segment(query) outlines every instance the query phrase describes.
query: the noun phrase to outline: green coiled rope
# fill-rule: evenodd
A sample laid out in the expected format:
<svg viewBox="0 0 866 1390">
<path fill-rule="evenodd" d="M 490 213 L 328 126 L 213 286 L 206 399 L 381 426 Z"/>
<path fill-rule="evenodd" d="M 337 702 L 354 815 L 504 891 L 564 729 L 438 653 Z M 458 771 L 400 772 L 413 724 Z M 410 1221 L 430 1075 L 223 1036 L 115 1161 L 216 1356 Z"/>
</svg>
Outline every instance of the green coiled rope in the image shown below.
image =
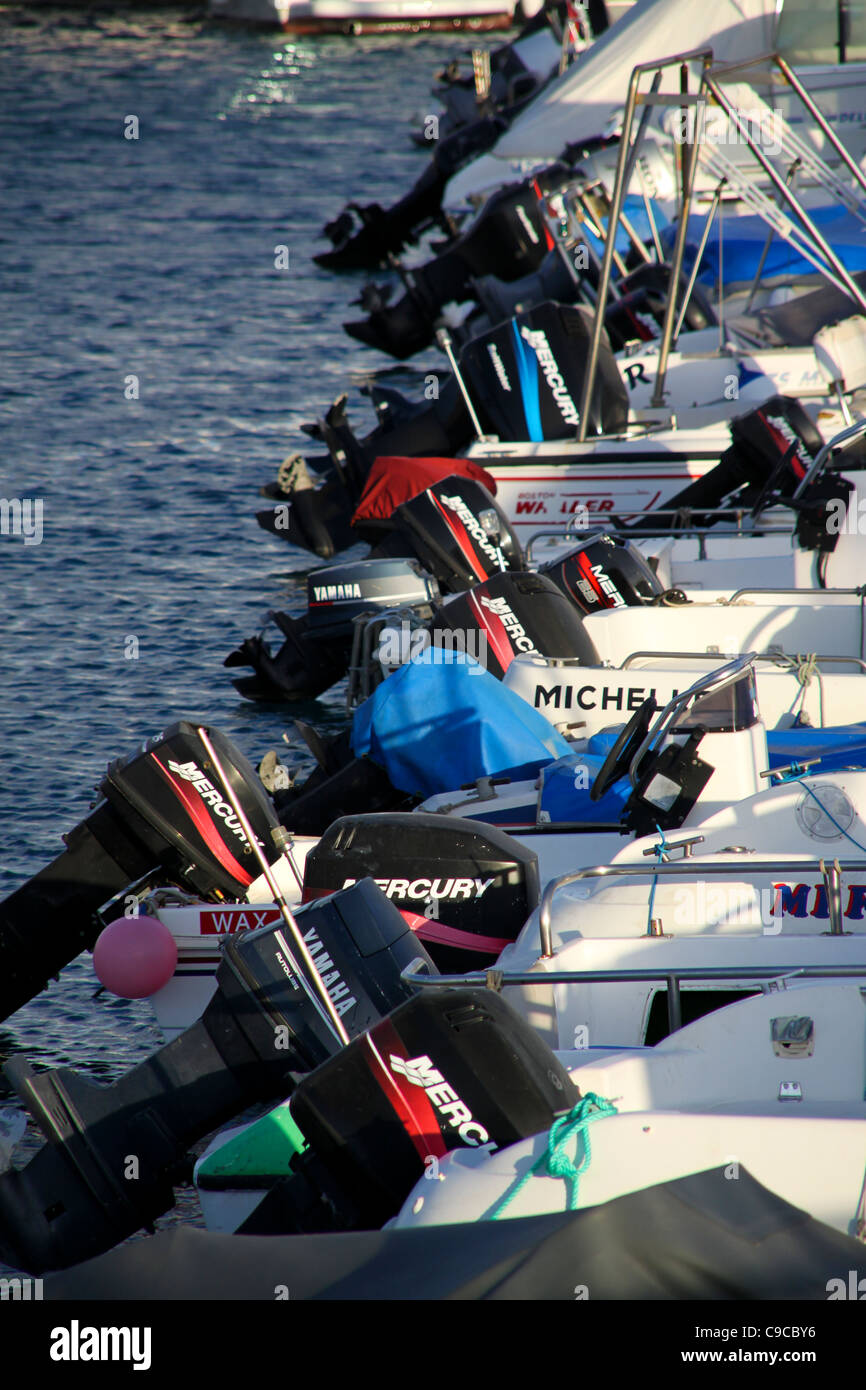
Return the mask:
<svg viewBox="0 0 866 1390">
<path fill-rule="evenodd" d="M 618 1113 L 615 1105 L 593 1092 L 588 1092 L 568 1114 L 557 1119 L 550 1129 L 545 1150 L 522 1178 L 485 1213 L 482 1219 L 497 1220 L 534 1175 L 560 1178 L 569 1183 L 568 1210 L 577 1210 L 580 1179 L 591 1163 L 591 1145 L 589 1127 L 593 1120 Z M 571 1138 L 575 1139 L 574 1157 L 567 1151 Z M 575 1161 L 582 1141 L 583 1155 L 579 1163 Z"/>
</svg>

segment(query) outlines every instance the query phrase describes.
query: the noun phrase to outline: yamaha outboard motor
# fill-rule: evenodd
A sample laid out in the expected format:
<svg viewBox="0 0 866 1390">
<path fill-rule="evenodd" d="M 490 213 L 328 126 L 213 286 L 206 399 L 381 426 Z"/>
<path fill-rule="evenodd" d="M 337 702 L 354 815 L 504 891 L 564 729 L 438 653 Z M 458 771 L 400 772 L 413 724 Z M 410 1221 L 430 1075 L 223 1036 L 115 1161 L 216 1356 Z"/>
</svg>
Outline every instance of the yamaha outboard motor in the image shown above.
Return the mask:
<svg viewBox="0 0 866 1390">
<path fill-rule="evenodd" d="M 430 990 L 404 1005 L 301 1082 L 291 1101 L 291 1115 L 306 1139 L 309 1148 L 291 1158 L 291 1174 L 277 1183 L 240 1231 L 249 1234 L 375 1229 L 394 1216 L 421 1175 L 450 1151 L 466 1147 L 506 1147 L 550 1127 L 555 1117 L 570 1111 L 581 1097 L 564 1068 L 540 1037 L 498 994 L 487 990 Z"/>
<path fill-rule="evenodd" d="M 595 613 L 607 608 L 634 606 L 650 602 L 664 593 L 664 587 L 637 548 L 630 542 L 615 539 L 606 535 L 598 535 L 588 539 L 565 556 L 540 567 L 539 573 L 554 583 L 584 613 Z"/>
<path fill-rule="evenodd" d="M 465 476 L 451 474 L 397 507 L 386 522 L 365 525 L 365 535 L 381 537 L 372 559 L 336 565 L 315 572 L 308 577 L 308 612 L 304 615 L 270 614 L 286 639 L 275 654 L 260 635 L 247 640 L 225 660 L 226 667 L 252 666 L 256 674 L 233 681 L 236 689 L 247 699 L 269 701 L 314 697 L 343 677 L 348 667 L 352 649 L 354 620 L 364 614 L 374 616 L 378 610 L 411 607 L 424 622 L 430 619 L 441 591 L 458 592 L 488 575 L 523 565 L 519 543 L 503 512 L 484 484 Z M 385 558 L 390 551 L 405 552 L 412 550 L 418 559 Z M 433 576 L 424 575 L 422 564 Z"/>
<path fill-rule="evenodd" d="M 261 870 L 230 805 L 225 800 L 195 725 L 181 721 L 145 743 L 129 757 L 111 763 L 98 791 L 100 798 L 88 817 L 65 837 L 66 850 L 0 904 L 0 1019 L 6 1018 L 40 992 L 65 965 L 94 944 L 102 925 L 95 915 L 98 908 L 125 889 L 146 879 L 177 885 L 211 901 L 241 898 Z M 208 731 L 228 779 L 268 860 L 279 857 L 271 833 L 279 826 L 272 803 L 245 756 L 217 731 Z"/>
<path fill-rule="evenodd" d="M 256 674 L 233 680 L 234 687 L 246 698 L 259 701 L 277 701 L 295 698 L 315 698 L 345 676 L 351 652 L 354 619 L 361 614 L 406 605 L 430 608 L 440 597 L 438 582 L 424 572 L 418 560 L 385 558 L 350 562 L 322 568 L 307 577 L 308 611 L 297 618 L 277 611 L 268 614 L 283 635 L 283 645 L 273 654 L 261 634 L 248 639 L 225 659 L 226 668 L 252 666 Z"/>
<path fill-rule="evenodd" d="M 343 817 L 332 824 L 306 859 L 303 895 L 305 901 L 354 883 L 360 876 L 370 875 L 394 905 L 407 914 L 417 935 L 440 970 L 454 972 L 491 967 L 507 943 L 514 941 L 540 900 L 537 855 L 498 828 L 478 821 L 438 814 L 397 812 Z"/>
<path fill-rule="evenodd" d="M 406 292 L 396 304 L 388 305 L 382 288 L 369 285 L 359 300 L 363 308 L 372 310 L 367 320 L 343 324 L 347 334 L 402 361 L 433 343 L 435 323 L 447 302 L 462 302 L 473 295 L 473 277 L 487 273 L 505 281 L 515 280 L 536 269 L 554 246 L 539 206 L 544 193 L 561 183 L 568 171 L 564 165 L 555 165 L 537 177 L 495 191 L 464 235 L 428 264 L 403 272 Z"/>
<path fill-rule="evenodd" d="M 110 1087 L 97 1086 L 68 1069 L 36 1073 L 23 1058 L 7 1063 L 5 1073 L 50 1142 L 25 1167 L 0 1177 L 0 1259 L 33 1272 L 63 1268 L 111 1248 L 174 1204 L 172 1186 L 189 1175 L 188 1150 L 197 1140 L 256 1101 L 281 1098 L 291 1090 L 296 1074 L 312 1071 L 341 1048 L 340 1039 L 295 956 L 290 934 L 280 925 L 226 939 L 215 994 L 199 1022 Z M 348 1035 L 354 1038 L 411 995 L 400 973 L 415 960 L 434 973 L 436 969 L 398 911 L 369 879 L 297 911 L 298 924 L 320 977 Z"/>
<path fill-rule="evenodd" d="M 485 668 L 500 679 L 517 654 L 535 654 L 548 658 L 577 658 L 587 665 L 598 665 L 598 653 L 570 599 L 546 576 L 530 572 L 498 575 L 447 601 L 437 610 L 430 628 L 434 646 L 453 646 L 453 633 L 461 634 L 471 654 L 483 646 Z M 477 634 L 470 643 L 469 634 Z"/>
</svg>

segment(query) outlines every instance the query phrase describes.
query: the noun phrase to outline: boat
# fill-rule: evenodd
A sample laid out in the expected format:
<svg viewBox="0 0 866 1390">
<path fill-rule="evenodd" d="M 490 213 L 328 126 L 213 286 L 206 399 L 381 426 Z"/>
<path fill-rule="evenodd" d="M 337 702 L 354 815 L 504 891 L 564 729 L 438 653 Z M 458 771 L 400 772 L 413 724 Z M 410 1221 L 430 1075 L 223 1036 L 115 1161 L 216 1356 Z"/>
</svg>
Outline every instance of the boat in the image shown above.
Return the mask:
<svg viewBox="0 0 866 1390">
<path fill-rule="evenodd" d="M 520 0 L 517 6 L 507 0 L 209 0 L 208 11 L 212 18 L 278 29 L 297 35 L 334 33 L 358 35 L 375 32 L 445 30 L 470 30 L 476 32 L 507 29 L 523 18 L 531 18 L 539 7 L 530 0 Z"/>
<path fill-rule="evenodd" d="M 685 486 L 705 476 L 725 452 L 727 422 L 740 411 L 740 391 L 759 397 L 793 371 L 806 389 L 805 404 L 832 434 L 852 423 L 864 377 L 863 292 L 804 207 L 750 136 L 748 150 L 761 168 L 768 164 L 781 199 L 788 199 L 793 217 L 781 224 L 773 200 L 740 182 L 740 192 L 750 198 L 770 229 L 765 246 L 777 230 L 801 250 L 850 307 L 847 314 L 834 302 L 828 316 L 850 322 L 814 323 L 798 348 L 770 349 L 766 337 L 772 318 L 766 307 L 756 339 L 754 318 L 744 326 L 745 337 L 725 348 L 723 331 L 680 332 L 706 242 L 699 246 L 687 284 L 683 280 L 685 246 L 696 171 L 707 147 L 698 143 L 682 201 L 657 352 L 640 342 L 616 360 L 605 325 L 615 252 L 615 234 L 606 236 L 594 308 L 546 302 L 519 312 L 464 345 L 458 362 L 447 330 L 437 331 L 453 374 L 429 404 L 415 406 L 392 393 L 380 402 L 380 425 L 361 442 L 352 434 L 341 399 L 312 432 L 328 446 L 330 459 L 314 481 L 307 470 L 303 478 L 305 514 L 316 518 L 315 536 L 298 515 L 287 525 L 298 483 L 291 480 L 277 509 L 258 514 L 260 525 L 306 545 L 328 556 L 346 534 L 345 522 L 377 455 L 466 455 L 492 475 L 506 515 L 518 528 L 566 509 L 633 512 L 682 502 Z M 637 108 L 631 99 L 610 207 L 609 227 L 618 227 L 630 170 L 627 158 Z M 817 117 L 827 140 L 857 184 L 853 206 L 861 218 L 866 180 L 821 113 Z M 839 178 L 818 156 L 810 156 L 810 174 L 841 197 Z M 723 78 L 712 66 L 704 71 L 701 90 L 724 103 Z M 718 212 L 724 187 L 740 177 L 727 164 L 718 179 L 711 213 Z M 662 74 L 679 63 L 672 59 L 634 69 L 631 95 L 645 70 Z M 783 64 L 785 75 L 808 112 L 810 99 Z M 763 401 L 771 417 L 782 407 L 777 395 Z M 821 438 L 811 435 L 812 456 L 821 448 Z M 741 304 L 748 309 L 754 298 L 754 285 Z"/>
<path fill-rule="evenodd" d="M 470 206 L 489 191 L 559 157 L 566 145 L 579 145 L 621 125 L 629 73 L 647 55 L 710 49 L 717 65 L 752 64 L 747 80 L 768 91 L 786 120 L 791 116 L 790 96 L 774 85 L 766 64 L 767 56 L 776 53 L 798 75 L 814 100 L 841 133 L 861 144 L 865 130 L 859 94 L 863 84 L 863 47 L 850 41 L 836 0 L 824 0 L 805 11 L 800 0 L 728 0 L 709 9 L 681 0 L 642 0 L 611 30 L 601 37 L 578 65 L 548 86 L 526 112 L 521 113 L 488 154 L 468 164 L 453 177 L 443 195 L 443 208 L 454 211 Z M 811 122 L 805 127 L 809 138 L 820 148 L 824 141 Z"/>
</svg>

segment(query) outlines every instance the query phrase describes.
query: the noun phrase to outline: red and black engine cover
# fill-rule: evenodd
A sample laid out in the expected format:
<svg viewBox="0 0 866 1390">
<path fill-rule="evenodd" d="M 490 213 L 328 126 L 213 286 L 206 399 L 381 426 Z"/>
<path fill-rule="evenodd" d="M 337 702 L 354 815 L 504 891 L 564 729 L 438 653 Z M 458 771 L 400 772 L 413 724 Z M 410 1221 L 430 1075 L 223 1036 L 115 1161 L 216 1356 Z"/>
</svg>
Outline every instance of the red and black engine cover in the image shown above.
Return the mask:
<svg viewBox="0 0 866 1390">
<path fill-rule="evenodd" d="M 277 1185 L 242 1229 L 243 1233 L 377 1228 L 393 1216 L 431 1163 L 457 1148 L 491 1144 L 501 1149 L 548 1128 L 556 1116 L 573 1108 L 580 1095 L 564 1068 L 536 1032 L 498 995 L 488 990 L 428 990 L 399 1008 L 302 1081 L 292 1099 L 291 1112 L 310 1147 L 293 1165 L 298 1171 Z"/>
<path fill-rule="evenodd" d="M 471 645 L 467 638 L 465 649 L 471 653 L 482 651 L 484 668 L 500 679 L 516 655 L 535 654 L 548 658 L 577 658 L 585 665 L 600 665 L 598 654 L 569 598 L 545 575 L 527 572 L 498 575 L 449 600 L 438 609 L 431 626 L 434 645 L 454 645 L 452 634 L 476 634 Z"/>
<path fill-rule="evenodd" d="M 237 898 L 260 873 L 258 862 L 230 804 L 226 800 L 195 725 L 182 720 L 148 741 L 135 754 L 111 763 L 99 790 L 119 818 L 164 864 L 167 853 L 173 852 L 182 881 L 207 898 L 215 893 Z M 278 856 L 270 832 L 279 825 L 273 805 L 251 764 L 229 740 L 215 730 L 206 730 L 230 784 L 269 863 Z"/>
<path fill-rule="evenodd" d="M 640 605 L 663 593 L 663 586 L 632 542 L 620 541 L 603 534 L 587 540 L 566 555 L 541 567 L 539 572 L 554 583 L 582 612 L 591 614 L 609 608 Z"/>
<path fill-rule="evenodd" d="M 523 561 L 519 543 L 503 511 L 483 484 L 467 476 L 451 475 L 437 482 L 395 509 L 392 517 L 393 527 L 407 533 L 421 561 L 447 592 L 458 592 L 495 573 L 521 568 Z"/>
</svg>

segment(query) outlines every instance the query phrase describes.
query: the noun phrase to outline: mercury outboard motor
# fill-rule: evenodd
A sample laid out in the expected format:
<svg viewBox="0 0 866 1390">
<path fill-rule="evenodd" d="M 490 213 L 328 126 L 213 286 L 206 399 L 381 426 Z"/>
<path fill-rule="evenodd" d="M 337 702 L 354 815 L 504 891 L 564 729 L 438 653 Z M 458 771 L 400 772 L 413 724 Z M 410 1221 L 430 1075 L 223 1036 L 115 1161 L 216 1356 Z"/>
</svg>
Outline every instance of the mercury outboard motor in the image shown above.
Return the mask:
<svg viewBox="0 0 866 1390">
<path fill-rule="evenodd" d="M 461 352 L 460 365 L 469 391 L 486 431 L 504 440 L 551 440 L 575 437 L 593 327 L 593 314 L 584 307 L 548 302 L 522 312 L 469 343 Z M 625 428 L 628 418 L 628 395 L 605 335 L 600 344 L 593 394 L 589 404 L 588 434 L 616 433 Z"/>
<path fill-rule="evenodd" d="M 609 608 L 641 605 L 659 597 L 664 593 L 664 587 L 633 543 L 601 534 L 588 539 L 565 556 L 540 567 L 539 573 L 551 581 L 584 613 L 594 613 Z"/>
<path fill-rule="evenodd" d="M 768 504 L 772 497 L 790 498 L 823 444 L 820 432 L 796 398 L 775 395 L 756 408 L 729 422 L 733 444 L 722 454 L 718 465 L 667 501 L 665 511 L 688 510 L 693 525 L 712 525 L 712 511 L 699 513 L 697 509 L 719 507 L 736 493 L 738 505 L 756 508 Z M 677 518 L 657 518 L 650 512 L 642 519 L 629 525 L 628 529 L 635 531 L 664 529 L 665 525 L 675 526 Z"/>
<path fill-rule="evenodd" d="M 504 512 L 484 485 L 473 478 L 452 474 L 399 506 L 393 512 L 392 527 L 408 537 L 420 559 L 446 592 L 456 593 L 489 576 L 522 567 L 523 559 L 519 542 Z"/>
<path fill-rule="evenodd" d="M 242 1234 L 277 1234 L 375 1229 L 394 1216 L 419 1178 L 451 1150 L 489 1145 L 501 1149 L 546 1129 L 575 1106 L 581 1096 L 565 1069 L 536 1032 L 497 994 L 488 990 L 430 990 L 408 1002 L 301 1082 L 290 1103 L 292 1117 L 307 1141 L 307 1149 L 291 1158 L 291 1175 L 279 1181 L 240 1230 Z"/>
<path fill-rule="evenodd" d="M 402 272 L 407 291 L 395 305 L 386 304 L 387 295 L 380 286 L 367 286 L 359 302 L 363 308 L 373 310 L 366 320 L 343 324 L 347 334 L 402 361 L 433 343 L 435 324 L 447 302 L 462 302 L 473 295 L 473 277 L 490 273 L 503 281 L 516 280 L 537 269 L 554 244 L 542 216 L 540 202 L 546 192 L 562 183 L 568 172 L 564 165 L 554 165 L 542 174 L 496 191 L 487 201 L 468 231 L 444 252 L 425 265 Z"/>
<path fill-rule="evenodd" d="M 471 655 L 483 647 L 485 668 L 500 679 L 518 654 L 534 654 L 549 658 L 576 658 L 588 665 L 597 665 L 600 657 L 569 597 L 544 575 L 528 572 L 498 575 L 443 603 L 435 614 L 430 629 L 433 646 L 452 646 L 451 634 L 460 633 Z"/>
<path fill-rule="evenodd" d="M 369 875 L 408 919 L 439 969 L 449 973 L 490 967 L 507 944 L 514 941 L 540 900 L 537 855 L 501 830 L 484 822 L 439 814 L 394 812 L 343 817 L 333 823 L 308 855 L 305 866 L 303 894 L 305 902 L 353 883 L 363 875 Z"/>
<path fill-rule="evenodd" d="M 95 915 L 98 908 L 130 886 L 145 881 L 175 884 L 211 901 L 237 900 L 260 873 L 258 862 L 230 805 L 226 802 L 195 725 L 181 721 L 145 743 L 132 756 L 111 763 L 99 787 L 99 799 L 88 817 L 65 837 L 65 851 L 0 904 L 0 1019 L 6 1018 L 40 992 L 54 976 L 83 950 L 92 948 L 103 925 Z M 273 805 L 249 762 L 232 743 L 215 730 L 207 731 L 252 829 L 270 862 L 279 856 L 271 833 L 279 826 Z"/>
<path fill-rule="evenodd" d="M 98 1086 L 67 1068 L 39 1073 L 18 1057 L 3 1070 L 49 1141 L 23 1169 L 0 1176 L 0 1258 L 32 1272 L 63 1268 L 109 1249 L 174 1205 L 173 1184 L 187 1178 L 189 1146 L 254 1102 L 282 1098 L 292 1089 L 296 1074 L 312 1071 L 342 1047 L 334 1028 L 297 961 L 282 925 L 225 939 L 215 993 L 200 1021 L 111 1086 Z M 347 889 L 297 911 L 298 925 L 348 1036 L 357 1037 L 412 994 L 400 973 L 415 960 L 434 973 L 436 968 L 397 910 L 368 878 Z"/>
<path fill-rule="evenodd" d="M 250 638 L 224 660 L 227 667 L 252 666 L 256 674 L 233 681 L 238 693 L 251 700 L 271 701 L 315 697 L 345 675 L 351 657 L 355 619 L 387 609 L 410 608 L 424 623 L 431 618 L 441 590 L 457 592 L 487 576 L 523 565 L 519 543 L 505 515 L 485 486 L 474 479 L 456 474 L 444 478 L 397 507 L 387 521 L 365 526 L 365 533 L 381 537 L 371 559 L 327 567 L 308 576 L 308 609 L 305 615 L 269 614 L 285 637 L 281 648 L 274 654 L 261 635 Z M 390 551 L 413 551 L 416 559 L 385 558 Z"/>
</svg>

